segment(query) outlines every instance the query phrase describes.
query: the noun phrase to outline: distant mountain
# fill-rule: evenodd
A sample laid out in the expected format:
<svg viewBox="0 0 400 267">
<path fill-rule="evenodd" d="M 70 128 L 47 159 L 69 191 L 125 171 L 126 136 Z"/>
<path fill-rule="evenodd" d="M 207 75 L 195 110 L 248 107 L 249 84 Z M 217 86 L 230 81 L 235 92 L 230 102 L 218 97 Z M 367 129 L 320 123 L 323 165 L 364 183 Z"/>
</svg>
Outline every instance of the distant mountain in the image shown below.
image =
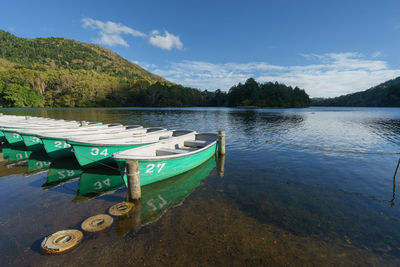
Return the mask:
<svg viewBox="0 0 400 267">
<path fill-rule="evenodd" d="M 366 107 L 400 107 L 400 77 L 390 80 L 369 89 L 364 91 L 327 99 L 320 98 L 316 98 L 312 99 L 311 106 L 343 106 Z"/>
</svg>

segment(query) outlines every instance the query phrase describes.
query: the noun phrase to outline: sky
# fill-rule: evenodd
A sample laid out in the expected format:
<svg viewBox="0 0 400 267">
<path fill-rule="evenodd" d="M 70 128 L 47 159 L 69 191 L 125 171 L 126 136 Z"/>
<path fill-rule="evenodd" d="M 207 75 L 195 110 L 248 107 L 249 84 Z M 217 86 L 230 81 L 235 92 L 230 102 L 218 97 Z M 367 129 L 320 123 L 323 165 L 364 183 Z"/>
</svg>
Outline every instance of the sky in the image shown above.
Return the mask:
<svg viewBox="0 0 400 267">
<path fill-rule="evenodd" d="M 383 82 L 400 76 L 400 0 L 375 1 L 371 0 L 334 0 L 276 0 L 252 1 L 220 0 L 184 1 L 146 0 L 82 1 L 0 0 L 0 28 L 17 36 L 26 38 L 47 37 L 62 37 L 105 46 L 130 61 L 175 83 L 211 91 L 218 89 L 226 91 L 234 85 L 251 77 L 260 82 L 278 82 L 304 89 L 312 97 L 332 97 L 364 90 Z"/>
</svg>

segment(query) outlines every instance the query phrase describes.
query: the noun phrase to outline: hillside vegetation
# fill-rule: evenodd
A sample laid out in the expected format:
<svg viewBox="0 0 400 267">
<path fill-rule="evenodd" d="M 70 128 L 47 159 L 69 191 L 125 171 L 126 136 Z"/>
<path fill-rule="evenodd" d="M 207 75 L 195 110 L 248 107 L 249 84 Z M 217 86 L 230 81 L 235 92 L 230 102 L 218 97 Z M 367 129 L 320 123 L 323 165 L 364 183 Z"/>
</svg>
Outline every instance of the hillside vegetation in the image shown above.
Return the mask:
<svg viewBox="0 0 400 267">
<path fill-rule="evenodd" d="M 172 106 L 176 107 L 189 106 L 234 106 L 281 107 L 301 107 L 308 106 L 309 102 L 308 95 L 302 90 L 277 83 L 270 83 L 260 84 L 250 77 L 244 85 L 240 83 L 231 88 L 228 93 L 218 90 L 211 92 L 183 86 L 172 83 L 159 76 L 155 75 L 124 59 L 115 53 L 101 46 L 89 44 L 63 38 L 43 38 L 29 39 L 17 37 L 7 32 L 0 30 L 0 106 L 5 107 L 79 107 L 114 106 L 154 106 L 165 107 Z"/>
<path fill-rule="evenodd" d="M 400 107 L 400 77 L 385 82 L 369 89 L 364 91 L 341 96 L 339 97 L 324 99 L 313 99 L 311 104 L 314 106 L 342 106 L 365 107 Z"/>
</svg>

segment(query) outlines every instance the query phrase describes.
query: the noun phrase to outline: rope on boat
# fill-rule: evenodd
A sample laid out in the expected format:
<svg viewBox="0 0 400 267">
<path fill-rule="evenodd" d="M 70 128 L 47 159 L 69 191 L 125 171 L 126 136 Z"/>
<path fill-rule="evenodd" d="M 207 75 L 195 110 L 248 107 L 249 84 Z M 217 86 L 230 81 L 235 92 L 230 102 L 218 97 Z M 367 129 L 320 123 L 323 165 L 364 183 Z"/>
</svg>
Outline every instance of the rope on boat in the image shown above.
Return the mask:
<svg viewBox="0 0 400 267">
<path fill-rule="evenodd" d="M 290 146 L 297 147 L 305 149 L 320 151 L 332 152 L 337 153 L 359 154 L 369 154 L 388 155 L 399 155 L 400 153 L 400 152 L 395 152 L 375 151 L 370 151 L 342 150 L 338 150 L 334 149 L 326 148 L 310 145 L 297 144 L 279 141 L 269 139 L 265 141 L 268 145 L 268 143 L 273 143 Z"/>
</svg>

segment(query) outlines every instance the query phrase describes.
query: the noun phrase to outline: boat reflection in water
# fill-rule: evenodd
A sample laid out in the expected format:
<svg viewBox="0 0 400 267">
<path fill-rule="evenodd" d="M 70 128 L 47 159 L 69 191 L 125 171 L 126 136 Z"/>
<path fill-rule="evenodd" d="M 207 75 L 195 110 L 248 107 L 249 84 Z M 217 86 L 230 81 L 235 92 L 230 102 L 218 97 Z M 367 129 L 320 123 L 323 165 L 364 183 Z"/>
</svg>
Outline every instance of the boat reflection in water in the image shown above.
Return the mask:
<svg viewBox="0 0 400 267">
<path fill-rule="evenodd" d="M 139 230 L 142 226 L 155 221 L 169 208 L 179 205 L 194 189 L 200 185 L 202 181 L 209 176 L 211 172 L 216 166 L 216 158 L 214 156 L 201 165 L 187 172 L 169 179 L 142 187 L 142 199 L 135 204 L 135 206 L 127 215 L 119 217 L 116 222 L 116 231 L 118 235 L 123 235 L 127 233 L 133 233 Z"/>
<path fill-rule="evenodd" d="M 98 167 L 87 169 L 82 169 L 76 159 L 71 158 L 52 161 L 45 153 L 28 151 L 22 147 L 14 148 L 3 147 L 3 155 L 9 156 L 8 157 L 5 167 L 13 169 L 21 169 L 21 167 L 26 167 L 25 173 L 31 174 L 34 172 L 48 169 L 46 180 L 41 188 L 48 189 L 69 182 L 73 179 L 80 177 L 79 181 L 79 185 L 74 202 L 78 202 L 88 200 L 106 193 L 111 193 L 120 188 L 124 188 L 125 184 L 119 170 L 106 167 Z M 199 186 L 204 179 L 208 177 L 217 164 L 215 155 L 203 164 L 189 171 L 177 176 L 152 184 L 147 185 L 142 187 L 142 197 L 128 214 L 117 218 L 115 228 L 118 235 L 122 235 L 138 231 L 142 226 L 155 221 L 169 208 L 179 205 L 195 188 Z"/>
<path fill-rule="evenodd" d="M 5 143 L 3 143 L 1 144 L 2 156 L 4 160 L 7 159 L 8 159 L 9 153 L 11 148 L 9 144 Z"/>
<path fill-rule="evenodd" d="M 21 147 L 10 147 L 8 153 L 7 158 L 9 163 L 11 163 L 24 160 L 28 160 L 30 156 L 33 152 L 31 151 L 25 150 L 27 149 L 23 146 L 19 146 Z"/>
<path fill-rule="evenodd" d="M 52 162 L 49 169 L 45 184 L 42 185 L 43 188 L 46 189 L 52 188 L 66 182 L 70 181 L 70 180 L 80 176 L 83 172 L 79 164 L 76 159 L 72 158 L 66 159 L 59 159 Z"/>
<path fill-rule="evenodd" d="M 29 174 L 41 170 L 46 170 L 50 168 L 52 161 L 50 157 L 48 157 L 46 153 L 42 152 L 34 152 L 32 153 L 31 153 L 28 161 L 27 172 Z"/>
<path fill-rule="evenodd" d="M 101 166 L 84 170 L 79 181 L 79 188 L 77 194 L 77 196 L 74 201 L 82 201 L 87 200 L 91 198 L 96 197 L 108 192 L 109 193 L 114 191 L 122 187 L 125 187 L 125 184 L 119 171 L 120 170 L 108 168 L 110 167 Z"/>
</svg>

